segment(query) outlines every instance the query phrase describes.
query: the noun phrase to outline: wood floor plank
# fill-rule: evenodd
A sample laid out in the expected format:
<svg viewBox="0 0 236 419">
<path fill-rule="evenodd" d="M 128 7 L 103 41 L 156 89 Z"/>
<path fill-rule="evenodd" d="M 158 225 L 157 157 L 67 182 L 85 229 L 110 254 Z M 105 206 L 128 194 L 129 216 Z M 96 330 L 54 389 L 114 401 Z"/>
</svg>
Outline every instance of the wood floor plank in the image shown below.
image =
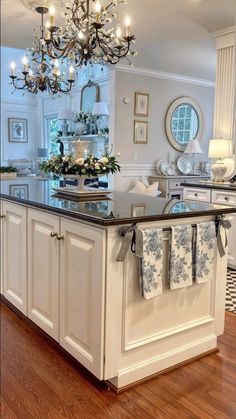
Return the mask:
<svg viewBox="0 0 236 419">
<path fill-rule="evenodd" d="M 231 419 L 236 417 L 236 356 L 235 352 L 236 342 L 236 315 L 226 314 L 225 333 L 219 340 L 219 346 L 220 352 L 206 357 L 144 383 L 138 385 L 118 395 L 110 391 L 76 363 L 64 356 L 51 340 L 34 330 L 6 306 L 2 303 L 1 336 L 2 391 L 1 410 L 3 419 L 134 419 L 212 419 Z"/>
</svg>

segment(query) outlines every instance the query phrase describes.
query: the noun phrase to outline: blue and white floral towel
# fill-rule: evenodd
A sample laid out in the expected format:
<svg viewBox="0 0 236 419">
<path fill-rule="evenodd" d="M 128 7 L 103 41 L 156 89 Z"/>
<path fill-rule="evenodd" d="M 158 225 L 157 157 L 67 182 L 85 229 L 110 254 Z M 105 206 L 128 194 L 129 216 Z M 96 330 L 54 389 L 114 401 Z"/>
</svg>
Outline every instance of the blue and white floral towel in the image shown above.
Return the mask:
<svg viewBox="0 0 236 419">
<path fill-rule="evenodd" d="M 197 226 L 196 249 L 195 279 L 197 284 L 204 283 L 212 279 L 214 255 L 215 250 L 216 236 L 216 231 L 215 222 L 210 222 L 199 223 Z"/>
<path fill-rule="evenodd" d="M 163 247 L 163 229 L 150 229 L 144 230 L 138 229 L 141 231 L 143 238 L 143 256 L 140 261 L 141 272 L 140 273 L 140 286 L 141 292 L 143 296 L 146 300 L 150 299 L 162 294 L 162 279 Z"/>
<path fill-rule="evenodd" d="M 192 285 L 192 225 L 179 225 L 181 226 L 171 227 L 171 240 L 170 263 L 170 289 L 172 290 L 181 288 L 186 287 Z"/>
</svg>

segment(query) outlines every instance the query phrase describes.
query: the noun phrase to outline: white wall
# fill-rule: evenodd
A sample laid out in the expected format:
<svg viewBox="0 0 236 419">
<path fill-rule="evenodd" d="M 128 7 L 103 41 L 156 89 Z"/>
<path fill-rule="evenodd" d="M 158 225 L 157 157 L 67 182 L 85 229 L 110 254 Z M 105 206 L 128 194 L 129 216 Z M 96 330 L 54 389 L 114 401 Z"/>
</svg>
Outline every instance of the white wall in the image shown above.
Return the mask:
<svg viewBox="0 0 236 419">
<path fill-rule="evenodd" d="M 22 92 L 16 91 L 12 94 L 13 89 L 11 85 L 9 76 L 10 72 L 10 62 L 14 59 L 20 69 L 22 57 L 24 56 L 24 51 L 3 47 L 1 49 L 1 165 L 7 165 L 8 159 L 13 159 L 26 158 L 31 160 L 35 158 L 36 136 L 36 113 L 37 100 L 31 95 L 26 93 L 24 96 Z M 28 143 L 9 143 L 8 138 L 8 118 L 13 118 L 20 118 L 27 119 L 28 123 Z"/>
<path fill-rule="evenodd" d="M 123 172 L 121 176 L 127 176 L 131 177 L 131 170 L 135 171 L 135 178 L 137 178 L 138 173 L 148 175 L 152 173 L 155 164 L 159 159 L 168 161 L 169 155 L 173 161 L 181 154 L 173 148 L 168 141 L 165 130 L 165 118 L 169 105 L 176 99 L 182 96 L 189 96 L 196 100 L 203 112 L 204 118 L 204 129 L 201 144 L 204 154 L 199 157 L 199 161 L 209 160 L 207 156 L 209 139 L 212 138 L 213 124 L 214 96 L 214 84 L 208 84 L 201 85 L 199 81 L 193 80 L 183 81 L 151 75 L 138 74 L 134 71 L 116 70 L 115 97 L 115 152 L 120 154 L 120 161 L 123 168 Z M 134 98 L 135 92 L 142 92 L 150 94 L 149 114 L 149 118 L 140 118 L 134 116 Z M 134 119 L 148 121 L 149 125 L 149 133 L 148 144 L 138 145 L 133 143 L 134 127 Z M 118 179 L 116 185 L 117 188 L 122 189 L 122 180 Z M 130 102 L 127 106 L 124 102 L 124 98 L 129 98 Z"/>
</svg>

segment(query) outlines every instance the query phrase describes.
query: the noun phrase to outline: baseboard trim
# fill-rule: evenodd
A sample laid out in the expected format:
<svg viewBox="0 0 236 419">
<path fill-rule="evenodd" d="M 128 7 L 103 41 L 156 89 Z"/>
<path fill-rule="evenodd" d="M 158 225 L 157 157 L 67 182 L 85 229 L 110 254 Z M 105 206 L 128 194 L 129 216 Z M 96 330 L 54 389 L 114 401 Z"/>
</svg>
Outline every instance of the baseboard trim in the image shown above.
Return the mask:
<svg viewBox="0 0 236 419">
<path fill-rule="evenodd" d="M 181 367 L 191 363 L 207 356 L 212 355 L 219 352 L 219 350 L 216 346 L 216 348 L 210 350 L 203 353 L 204 354 L 197 355 L 185 361 L 183 361 L 175 365 L 162 370 L 162 371 L 157 372 L 149 376 L 136 381 L 133 383 L 125 385 L 121 388 L 117 388 L 111 381 L 107 380 L 105 381 L 108 387 L 114 392 L 118 394 L 119 394 L 133 387 L 141 384 L 158 377 L 167 373 L 175 370 Z"/>
</svg>

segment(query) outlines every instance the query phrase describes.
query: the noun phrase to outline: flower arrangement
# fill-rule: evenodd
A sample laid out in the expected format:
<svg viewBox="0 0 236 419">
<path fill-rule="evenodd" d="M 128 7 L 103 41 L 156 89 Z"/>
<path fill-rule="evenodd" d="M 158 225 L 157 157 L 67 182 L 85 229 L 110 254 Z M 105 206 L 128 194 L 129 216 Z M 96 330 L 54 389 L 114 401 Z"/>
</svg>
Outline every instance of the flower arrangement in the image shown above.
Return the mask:
<svg viewBox="0 0 236 419">
<path fill-rule="evenodd" d="M 73 175 L 86 177 L 96 177 L 102 175 L 106 175 L 110 173 L 114 173 L 120 170 L 120 166 L 115 156 L 113 156 L 107 153 L 100 158 L 98 158 L 91 154 L 88 157 L 84 158 L 81 157 L 76 159 L 75 158 L 72 153 L 65 156 L 58 155 L 52 156 L 50 160 L 44 161 L 41 165 L 41 170 L 47 173 L 51 172 L 60 175 Z"/>
<path fill-rule="evenodd" d="M 93 116 L 90 112 L 86 113 L 82 111 L 81 111 L 77 113 L 76 113 L 74 117 L 74 122 L 76 123 L 81 122 L 85 122 L 85 123 L 89 122 L 93 120 Z"/>
</svg>

